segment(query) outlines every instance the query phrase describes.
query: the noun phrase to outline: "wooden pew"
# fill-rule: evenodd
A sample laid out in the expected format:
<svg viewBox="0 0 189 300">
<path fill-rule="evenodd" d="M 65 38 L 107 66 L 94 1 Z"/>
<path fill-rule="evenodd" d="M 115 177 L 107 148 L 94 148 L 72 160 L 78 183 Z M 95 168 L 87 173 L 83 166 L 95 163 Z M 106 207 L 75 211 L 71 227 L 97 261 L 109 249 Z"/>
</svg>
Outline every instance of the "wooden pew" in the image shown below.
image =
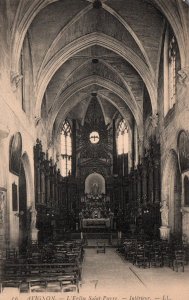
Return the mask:
<svg viewBox="0 0 189 300">
<path fill-rule="evenodd" d="M 80 265 L 76 262 L 52 263 L 25 263 L 25 264 L 5 262 L 4 269 L 4 274 L 1 287 L 2 292 L 5 287 L 12 287 L 12 286 L 20 288 L 21 285 L 25 282 L 32 282 L 32 280 L 40 280 L 47 283 L 49 279 L 50 281 L 56 279 L 60 281 L 62 287 L 64 281 L 71 280 L 72 278 L 72 284 L 77 284 L 77 290 L 79 290 L 79 280 L 81 280 L 81 273 L 82 269 Z"/>
</svg>

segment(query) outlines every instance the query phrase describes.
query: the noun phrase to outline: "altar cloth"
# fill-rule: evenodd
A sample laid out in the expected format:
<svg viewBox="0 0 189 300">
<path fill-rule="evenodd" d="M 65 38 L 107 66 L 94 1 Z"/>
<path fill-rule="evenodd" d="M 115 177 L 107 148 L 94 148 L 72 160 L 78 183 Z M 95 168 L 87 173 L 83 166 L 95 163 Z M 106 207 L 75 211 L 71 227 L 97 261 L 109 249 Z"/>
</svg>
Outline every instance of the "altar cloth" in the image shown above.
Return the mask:
<svg viewBox="0 0 189 300">
<path fill-rule="evenodd" d="M 82 227 L 85 228 L 110 228 L 110 218 L 99 218 L 101 219 L 95 218 L 90 218 L 86 219 L 83 219 L 82 222 Z"/>
</svg>

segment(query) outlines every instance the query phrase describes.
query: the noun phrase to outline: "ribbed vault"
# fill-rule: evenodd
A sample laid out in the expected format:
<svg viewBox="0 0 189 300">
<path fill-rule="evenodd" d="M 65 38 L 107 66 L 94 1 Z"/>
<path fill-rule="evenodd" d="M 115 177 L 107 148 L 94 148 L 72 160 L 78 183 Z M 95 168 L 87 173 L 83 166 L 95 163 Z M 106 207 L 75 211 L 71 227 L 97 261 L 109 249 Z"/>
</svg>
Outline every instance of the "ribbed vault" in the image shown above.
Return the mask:
<svg viewBox="0 0 189 300">
<path fill-rule="evenodd" d="M 118 111 L 129 122 L 134 119 L 138 127 L 139 136 L 143 136 L 143 105 L 145 101 L 144 89 L 148 92 L 151 103 L 152 113 L 157 113 L 157 92 L 160 56 L 162 48 L 162 40 L 166 22 L 169 22 L 176 37 L 181 55 L 181 64 L 183 68 L 186 63 L 186 56 L 188 28 L 184 16 L 183 5 L 176 0 L 171 0 L 172 5 L 163 0 L 115 0 L 102 0 L 102 7 L 98 9 L 93 8 L 93 0 L 35 0 L 31 1 L 17 1 L 14 6 L 16 14 L 12 21 L 11 44 L 11 67 L 13 76 L 19 74 L 20 66 L 20 56 L 25 37 L 29 40 L 31 53 L 33 84 L 33 96 L 34 116 L 37 120 L 41 119 L 49 133 L 49 138 L 58 131 L 64 118 L 70 115 L 74 115 L 74 111 L 80 111 L 79 117 L 82 122 L 92 93 L 97 92 L 99 100 L 106 122 Z"/>
</svg>

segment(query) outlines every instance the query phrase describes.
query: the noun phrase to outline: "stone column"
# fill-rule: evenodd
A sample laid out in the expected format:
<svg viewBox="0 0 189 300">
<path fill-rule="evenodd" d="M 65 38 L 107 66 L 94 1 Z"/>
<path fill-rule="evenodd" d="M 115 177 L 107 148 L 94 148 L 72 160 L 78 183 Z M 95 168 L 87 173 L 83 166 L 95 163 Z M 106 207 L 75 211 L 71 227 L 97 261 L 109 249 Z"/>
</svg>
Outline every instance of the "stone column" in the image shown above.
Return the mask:
<svg viewBox="0 0 189 300">
<path fill-rule="evenodd" d="M 4 190 L 0 190 L 0 261 L 4 258 L 5 254 L 3 251 L 3 250 L 5 247 L 6 238 L 5 235 L 5 229 L 7 225 L 6 223 L 5 214 L 5 203 L 6 199 L 5 198 L 6 192 Z"/>
<path fill-rule="evenodd" d="M 9 212 L 8 211 L 6 198 L 7 194 L 7 190 L 3 187 L 1 188 L 0 186 L 0 262 L 2 257 L 4 257 L 4 253 L 1 250 L 9 243 L 10 235 L 10 225 L 8 219 Z M 5 125 L 0 123 L 0 142 L 4 139 L 8 137 L 9 133 L 9 129 Z M 3 170 L 0 171 L 3 172 Z"/>
<path fill-rule="evenodd" d="M 143 206 L 145 206 L 147 201 L 147 167 L 145 161 L 142 166 L 142 202 Z"/>
<path fill-rule="evenodd" d="M 189 207 L 183 207 L 181 208 L 182 218 L 182 228 L 183 236 L 185 240 L 189 241 Z"/>
</svg>

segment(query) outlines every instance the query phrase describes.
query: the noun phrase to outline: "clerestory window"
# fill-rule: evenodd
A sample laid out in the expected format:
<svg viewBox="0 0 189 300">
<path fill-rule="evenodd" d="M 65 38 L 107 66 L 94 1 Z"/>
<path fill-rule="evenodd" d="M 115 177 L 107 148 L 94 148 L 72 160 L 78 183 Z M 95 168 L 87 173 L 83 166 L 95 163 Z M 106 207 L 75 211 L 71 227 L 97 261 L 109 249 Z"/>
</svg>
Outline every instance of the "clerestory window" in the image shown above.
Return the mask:
<svg viewBox="0 0 189 300">
<path fill-rule="evenodd" d="M 179 53 L 177 44 L 176 39 L 173 33 L 169 27 L 168 26 L 165 37 L 164 50 L 164 116 L 166 116 L 168 112 L 172 109 L 176 101 L 176 74 L 178 70 L 179 58 Z"/>
</svg>

